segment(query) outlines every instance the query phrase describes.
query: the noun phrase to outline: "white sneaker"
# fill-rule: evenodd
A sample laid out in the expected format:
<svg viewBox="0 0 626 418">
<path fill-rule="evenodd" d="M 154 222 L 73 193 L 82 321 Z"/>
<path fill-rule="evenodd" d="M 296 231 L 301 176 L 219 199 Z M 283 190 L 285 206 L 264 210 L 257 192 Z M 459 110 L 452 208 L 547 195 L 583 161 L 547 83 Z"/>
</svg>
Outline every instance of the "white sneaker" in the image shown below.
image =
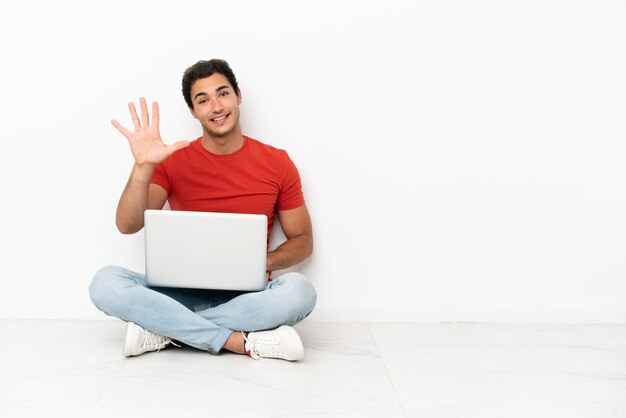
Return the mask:
<svg viewBox="0 0 626 418">
<path fill-rule="evenodd" d="M 134 323 L 128 322 L 126 335 L 123 353 L 126 357 L 139 355 L 149 351 L 159 351 L 167 346 L 171 344 L 176 345 L 169 337 L 164 337 L 146 330 Z"/>
<path fill-rule="evenodd" d="M 297 333 L 292 327 L 285 325 L 273 330 L 256 332 L 250 332 L 247 337 L 243 334 L 246 341 L 245 346 L 245 350 L 248 355 L 255 359 L 264 358 L 275 358 L 293 361 L 301 360 L 304 356 L 304 349 L 300 338 Z"/>
</svg>

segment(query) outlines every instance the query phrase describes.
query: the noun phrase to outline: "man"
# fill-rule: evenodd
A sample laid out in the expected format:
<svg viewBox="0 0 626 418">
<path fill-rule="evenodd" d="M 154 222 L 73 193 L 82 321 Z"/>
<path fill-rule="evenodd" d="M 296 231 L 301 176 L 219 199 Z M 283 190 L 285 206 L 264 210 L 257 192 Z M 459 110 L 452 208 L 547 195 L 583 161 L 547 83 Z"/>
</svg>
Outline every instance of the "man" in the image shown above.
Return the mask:
<svg viewBox="0 0 626 418">
<path fill-rule="evenodd" d="M 185 71 L 182 82 L 183 95 L 192 115 L 202 125 L 202 136 L 193 142 L 181 141 L 171 145 L 164 144 L 160 136 L 158 103 L 153 102 L 151 120 L 145 99 L 140 99 L 141 119 L 137 113 L 134 103 L 128 103 L 135 131 L 129 131 L 114 119 L 111 124 L 127 138 L 135 161 L 129 180 L 119 200 L 116 217 L 116 224 L 121 233 L 132 234 L 142 229 L 145 209 L 162 209 L 167 200 L 173 210 L 266 214 L 268 221 L 268 235 L 277 213 L 287 240 L 274 251 L 268 252 L 266 262 L 268 272 L 287 268 L 299 263 L 311 255 L 313 247 L 311 220 L 303 198 L 298 171 L 286 153 L 242 134 L 239 118 L 239 106 L 243 99 L 235 76 L 226 61 L 214 59 L 196 63 Z M 307 278 L 300 273 L 291 273 L 269 280 L 265 290 L 258 292 L 211 291 L 194 289 L 150 288 L 146 284 L 144 275 L 110 265 L 96 272 L 90 287 L 90 296 L 95 306 L 104 312 L 128 322 L 124 351 L 127 357 L 161 349 L 176 341 L 216 354 L 223 350 L 248 355 L 256 359 L 264 357 L 279 358 L 293 361 L 302 359 L 304 352 L 300 338 L 291 326 L 308 316 L 315 306 L 316 292 Z"/>
</svg>

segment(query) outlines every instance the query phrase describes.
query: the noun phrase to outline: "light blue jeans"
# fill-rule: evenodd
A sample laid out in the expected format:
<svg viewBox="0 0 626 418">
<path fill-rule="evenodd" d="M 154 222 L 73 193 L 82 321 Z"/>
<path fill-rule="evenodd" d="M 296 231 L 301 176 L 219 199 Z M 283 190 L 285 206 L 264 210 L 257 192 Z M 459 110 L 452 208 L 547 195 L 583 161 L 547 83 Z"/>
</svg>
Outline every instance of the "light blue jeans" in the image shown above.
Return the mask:
<svg viewBox="0 0 626 418">
<path fill-rule="evenodd" d="M 151 287 L 147 286 L 144 275 L 116 266 L 109 266 L 101 269 L 96 273 L 89 288 L 91 300 L 96 307 L 108 315 L 116 317 L 128 322 L 133 322 L 145 329 L 160 335 L 169 337 L 193 347 L 217 354 L 234 331 L 248 332 L 272 329 L 282 325 L 292 325 L 298 323 L 311 313 L 316 303 L 316 292 L 307 277 L 299 273 L 288 273 L 269 282 L 264 290 L 257 292 L 245 292 Z"/>
</svg>

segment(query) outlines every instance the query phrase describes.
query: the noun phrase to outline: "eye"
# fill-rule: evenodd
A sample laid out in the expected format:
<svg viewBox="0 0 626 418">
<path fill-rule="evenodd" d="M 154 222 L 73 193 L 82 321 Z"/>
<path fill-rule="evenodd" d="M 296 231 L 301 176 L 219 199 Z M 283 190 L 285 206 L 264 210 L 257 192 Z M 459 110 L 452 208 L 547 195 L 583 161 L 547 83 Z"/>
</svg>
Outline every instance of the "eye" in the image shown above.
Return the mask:
<svg viewBox="0 0 626 418">
<path fill-rule="evenodd" d="M 227 93 L 229 92 L 224 91 L 220 93 L 220 96 L 223 97 L 229 94 Z"/>
<path fill-rule="evenodd" d="M 199 104 L 203 104 L 207 102 L 207 101 L 206 99 L 202 99 L 198 101 Z"/>
</svg>

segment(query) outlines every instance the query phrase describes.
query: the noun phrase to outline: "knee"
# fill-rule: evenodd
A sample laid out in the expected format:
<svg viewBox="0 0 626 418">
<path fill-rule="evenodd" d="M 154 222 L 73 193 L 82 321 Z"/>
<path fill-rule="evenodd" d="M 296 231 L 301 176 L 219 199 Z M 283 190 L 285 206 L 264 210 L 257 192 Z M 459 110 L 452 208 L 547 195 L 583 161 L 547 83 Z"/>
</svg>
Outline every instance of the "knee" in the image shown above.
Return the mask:
<svg viewBox="0 0 626 418">
<path fill-rule="evenodd" d="M 317 293 L 311 282 L 304 274 L 294 272 L 283 275 L 279 278 L 282 283 L 289 291 L 289 306 L 291 306 L 293 310 L 292 315 L 296 318 L 296 322 L 300 321 L 310 314 L 313 310 L 316 304 L 317 298 Z"/>
<path fill-rule="evenodd" d="M 106 312 L 108 307 L 115 298 L 114 293 L 116 279 L 120 277 L 124 269 L 116 266 L 106 266 L 96 272 L 89 286 L 89 293 L 91 300 L 96 307 Z"/>
</svg>

